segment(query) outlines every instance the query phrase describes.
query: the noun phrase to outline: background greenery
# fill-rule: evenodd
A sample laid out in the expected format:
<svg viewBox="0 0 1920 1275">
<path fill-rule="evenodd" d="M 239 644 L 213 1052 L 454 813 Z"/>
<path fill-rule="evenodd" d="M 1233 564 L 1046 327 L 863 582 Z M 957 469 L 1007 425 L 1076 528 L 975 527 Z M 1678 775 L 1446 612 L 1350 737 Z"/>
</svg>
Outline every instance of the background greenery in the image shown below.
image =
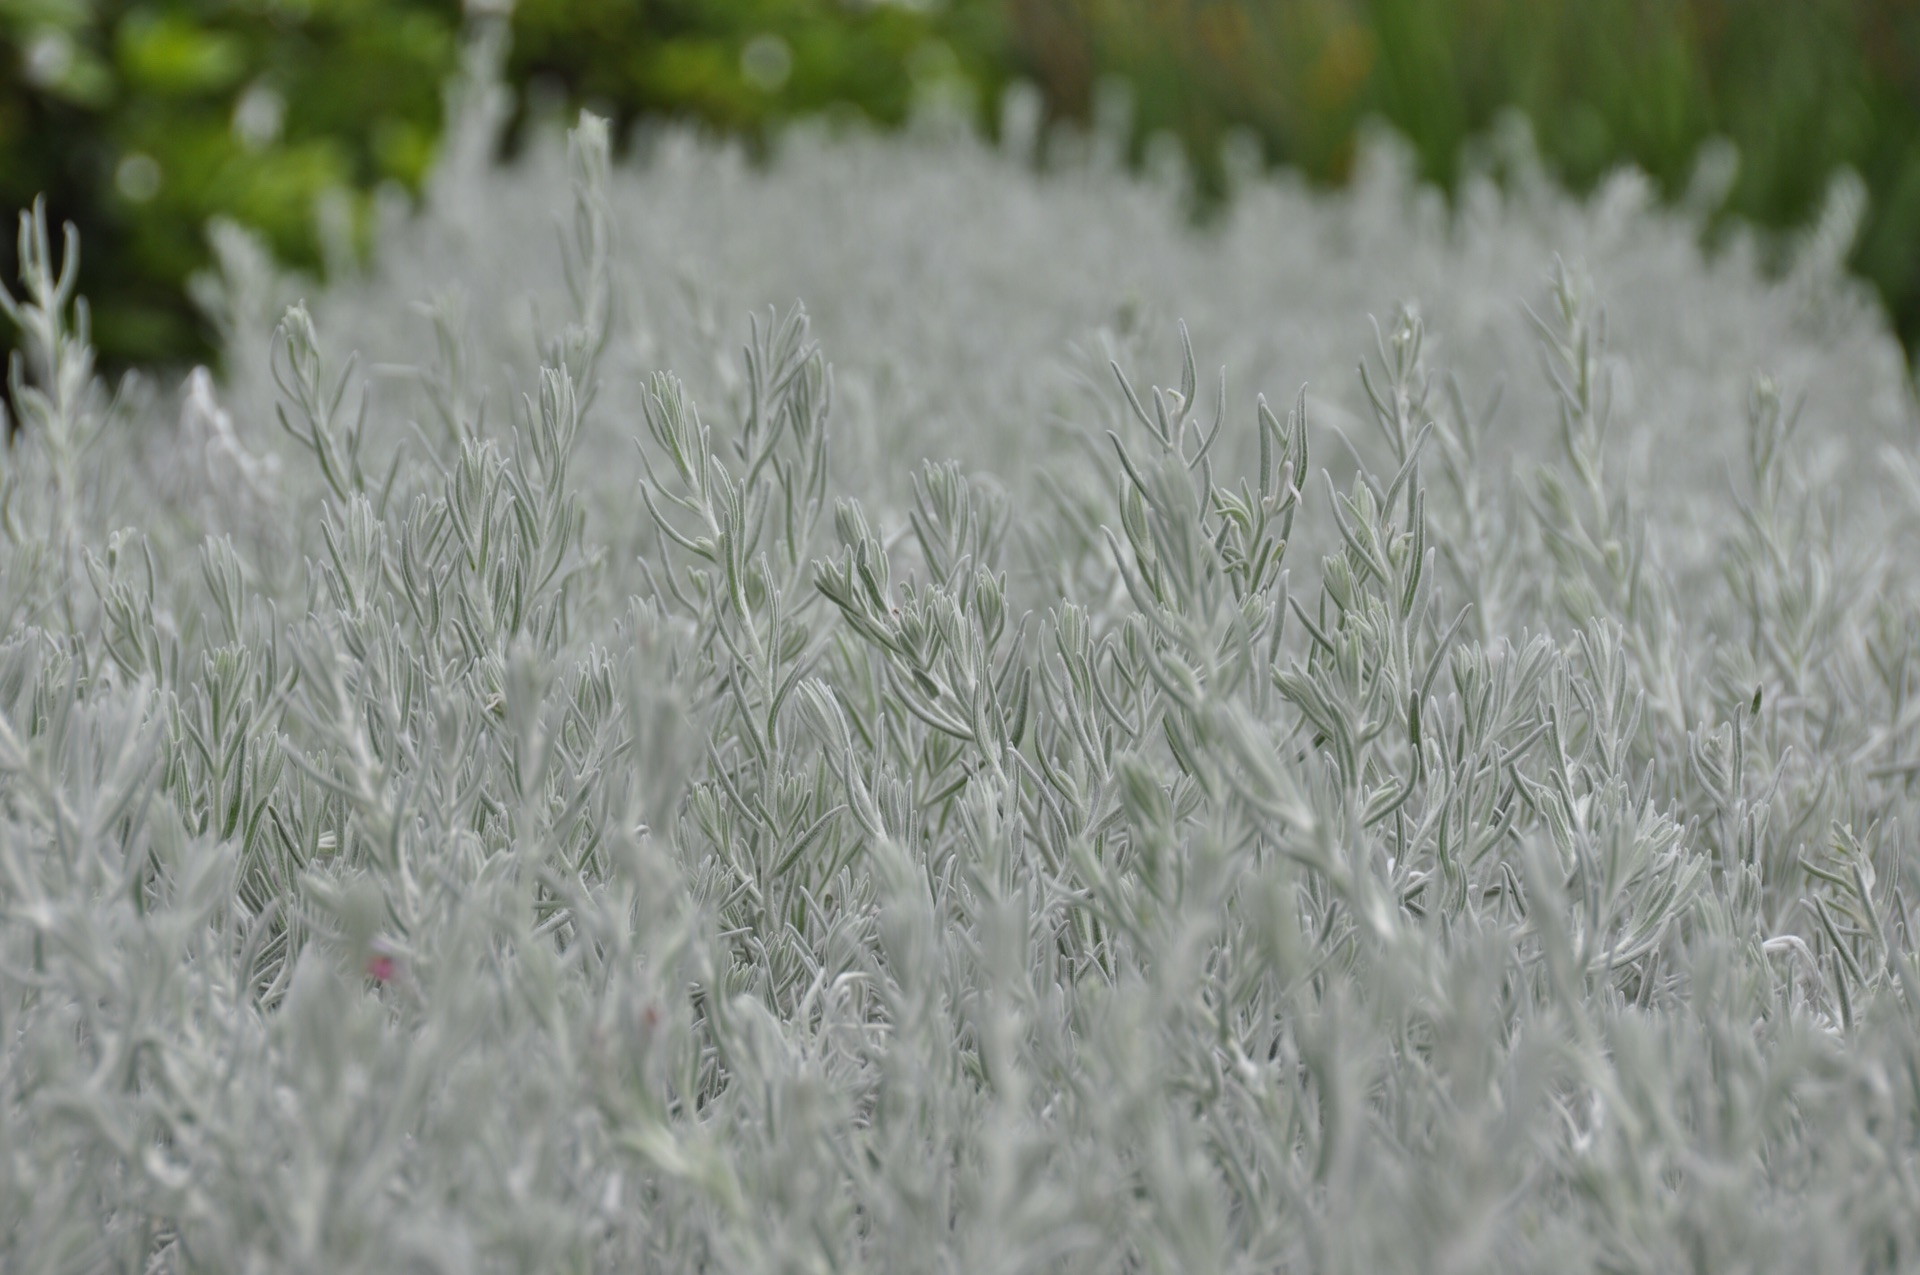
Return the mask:
<svg viewBox="0 0 1920 1275">
<path fill-rule="evenodd" d="M 260 231 L 286 261 L 320 266 L 325 218 L 315 215 L 329 192 L 366 192 L 388 179 L 415 185 L 431 160 L 439 117 L 441 80 L 456 61 L 458 7 L 446 0 L 174 0 L 148 4 L 106 0 L 0 0 L 0 205 L 17 209 L 44 193 L 52 215 L 78 224 L 86 247 L 81 288 L 93 302 L 97 340 L 110 363 L 204 357 L 207 339 L 184 292 L 184 279 L 208 257 L 203 229 L 209 217 L 224 213 Z M 352 206 L 335 199 L 333 224 Z"/>
<path fill-rule="evenodd" d="M 1262 138 L 1269 157 L 1300 166 L 1319 180 L 1341 180 L 1353 155 L 1356 126 L 1369 115 L 1382 116 L 1413 142 L 1425 176 L 1451 188 L 1475 139 L 1510 106 L 1524 109 L 1548 163 L 1575 189 L 1584 189 L 1623 161 L 1643 167 L 1670 198 L 1685 195 L 1701 144 L 1718 136 L 1736 144 L 1740 163 L 1723 214 L 1781 230 L 1808 220 L 1837 167 L 1851 167 L 1866 181 L 1871 203 L 1852 261 L 1887 301 L 1910 352 L 1920 332 L 1920 5 L 1909 0 L 1237 0 L 1009 0 L 1010 44 L 1017 64 L 1044 86 L 1055 112 L 1086 114 L 1100 76 L 1119 74 L 1133 82 L 1139 126 L 1171 128 L 1190 142 L 1212 189 L 1220 187 L 1215 139 L 1226 126 L 1246 125 Z"/>
<path fill-rule="evenodd" d="M 928 87 L 967 85 L 985 127 L 999 90 L 1014 77 L 1038 83 L 1052 118 L 1089 119 L 1110 76 L 1132 84 L 1136 138 L 1168 129 L 1190 144 L 1204 199 L 1223 190 L 1218 141 L 1233 126 L 1259 137 L 1266 157 L 1332 183 L 1346 177 L 1362 120 L 1382 116 L 1412 140 L 1427 178 L 1454 184 L 1483 132 L 1511 105 L 1525 109 L 1549 164 L 1578 189 L 1623 161 L 1641 165 L 1670 197 L 1685 194 L 1702 141 L 1728 137 L 1741 158 L 1723 214 L 1781 230 L 1803 223 L 1838 166 L 1863 176 L 1871 201 L 1853 263 L 1884 297 L 1910 351 L 1920 333 L 1920 9 L 1908 0 L 940 0 L 524 0 L 512 12 L 512 75 L 525 110 L 590 104 L 612 116 L 622 136 L 647 116 L 690 116 L 758 140 L 778 120 L 835 108 L 897 125 Z M 415 190 L 434 153 L 445 77 L 456 67 L 463 10 L 457 0 L 0 0 L 0 207 L 22 207 L 44 192 L 55 217 L 76 222 L 87 245 L 81 288 L 93 300 L 98 344 L 108 365 L 209 358 L 210 334 L 186 297 L 185 280 L 206 262 L 205 222 L 227 214 L 261 232 L 286 261 L 318 270 L 353 251 L 372 194 L 384 182 Z"/>
</svg>

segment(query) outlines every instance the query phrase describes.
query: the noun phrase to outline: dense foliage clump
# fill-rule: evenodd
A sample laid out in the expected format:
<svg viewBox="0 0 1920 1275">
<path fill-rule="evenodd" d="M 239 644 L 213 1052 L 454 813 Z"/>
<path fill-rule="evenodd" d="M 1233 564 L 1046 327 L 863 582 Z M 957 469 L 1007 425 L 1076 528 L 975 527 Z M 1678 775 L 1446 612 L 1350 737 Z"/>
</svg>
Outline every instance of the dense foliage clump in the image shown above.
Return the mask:
<svg viewBox="0 0 1920 1275">
<path fill-rule="evenodd" d="M 1011 103 L 1002 152 L 933 117 L 904 143 L 794 137 L 766 173 L 682 138 L 617 171 L 597 119 L 503 175 L 484 164 L 500 102 L 475 89 L 421 220 L 384 226 L 378 269 L 305 302 L 244 235 L 226 237 L 216 303 L 234 376 L 193 375 L 178 395 L 96 382 L 66 251 L 25 218 L 19 435 L 0 484 L 0 1258 L 9 1270 L 1901 1270 L 1919 1255 L 1920 1006 L 1912 925 L 1920 579 L 1899 546 L 1920 531 L 1920 465 L 1898 347 L 1840 273 L 1859 206 L 1841 186 L 1784 284 L 1763 284 L 1741 247 L 1703 263 L 1694 220 L 1656 212 L 1630 177 L 1575 203 L 1541 179 L 1472 189 L 1456 222 L 1380 147 L 1351 195 L 1314 196 L 1246 174 L 1235 218 L 1204 240 L 1179 227 L 1177 172 L 1144 186 L 1118 172 L 1113 137 L 1044 181 L 1020 163 L 1030 106 Z"/>
</svg>

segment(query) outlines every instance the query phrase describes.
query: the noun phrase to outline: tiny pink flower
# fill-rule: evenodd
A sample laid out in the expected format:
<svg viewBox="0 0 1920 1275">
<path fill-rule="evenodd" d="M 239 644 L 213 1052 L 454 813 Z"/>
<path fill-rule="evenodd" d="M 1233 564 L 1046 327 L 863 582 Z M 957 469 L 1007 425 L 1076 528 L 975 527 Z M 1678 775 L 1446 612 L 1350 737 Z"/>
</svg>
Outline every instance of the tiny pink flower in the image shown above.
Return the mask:
<svg viewBox="0 0 1920 1275">
<path fill-rule="evenodd" d="M 376 953 L 366 962 L 366 971 L 369 976 L 382 983 L 392 980 L 397 972 L 397 965 L 392 956 L 382 953 Z"/>
</svg>

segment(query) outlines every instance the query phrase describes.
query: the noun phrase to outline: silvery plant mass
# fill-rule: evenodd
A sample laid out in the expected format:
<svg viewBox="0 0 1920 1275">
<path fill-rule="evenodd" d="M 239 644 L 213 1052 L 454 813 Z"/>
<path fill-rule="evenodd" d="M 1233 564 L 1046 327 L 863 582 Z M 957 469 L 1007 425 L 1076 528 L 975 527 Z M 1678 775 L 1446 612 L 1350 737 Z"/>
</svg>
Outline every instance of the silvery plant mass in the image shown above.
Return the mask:
<svg viewBox="0 0 1920 1275">
<path fill-rule="evenodd" d="M 1677 207 L 1629 173 L 1576 200 L 1542 177 L 1517 126 L 1488 142 L 1454 203 L 1420 186 L 1390 138 L 1372 142 L 1348 192 L 1317 194 L 1234 153 L 1234 197 L 1211 226 L 1187 225 L 1177 163 L 1127 176 L 1114 137 L 1039 137 L 1031 98 L 1014 95 L 993 146 L 931 112 L 903 139 L 799 129 L 760 167 L 728 147 L 669 130 L 618 164 L 592 116 L 492 168 L 501 90 L 473 78 L 424 208 L 383 214 L 376 264 L 308 295 L 231 226 L 199 294 L 225 339 L 223 375 L 101 384 L 72 280 L 78 244 L 29 210 L 6 312 L 21 332 L 0 504 L 0 1267 L 9 1272 L 1900 1272 L 1920 1264 L 1920 436 L 1900 349 L 1842 269 L 1861 199 L 1843 179 L 1781 272 L 1738 230 L 1701 249 L 1731 158 L 1712 153 Z"/>
</svg>

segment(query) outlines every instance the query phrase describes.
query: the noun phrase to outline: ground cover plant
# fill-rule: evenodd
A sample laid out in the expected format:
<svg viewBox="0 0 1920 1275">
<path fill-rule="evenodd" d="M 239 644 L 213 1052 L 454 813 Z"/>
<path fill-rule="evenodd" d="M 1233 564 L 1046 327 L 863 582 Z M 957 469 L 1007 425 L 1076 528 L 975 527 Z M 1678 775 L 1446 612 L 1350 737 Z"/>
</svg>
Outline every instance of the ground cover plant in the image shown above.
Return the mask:
<svg viewBox="0 0 1920 1275">
<path fill-rule="evenodd" d="M 1764 283 L 1741 245 L 1703 261 L 1694 210 L 1663 214 L 1631 175 L 1578 202 L 1543 181 L 1474 186 L 1454 219 L 1381 140 L 1352 193 L 1323 197 L 1246 173 L 1233 221 L 1201 239 L 1181 226 L 1179 172 L 1134 182 L 1109 136 L 1043 177 L 1024 163 L 1021 98 L 998 151 L 936 117 L 899 142 L 795 134 L 769 172 L 684 137 L 621 165 L 595 119 L 503 175 L 484 164 L 501 100 L 478 82 L 421 219 L 387 224 L 374 270 L 307 298 L 236 230 L 206 286 L 234 374 L 168 387 L 96 381 L 68 242 L 30 213 L 7 313 L 25 333 L 0 510 L 0 1248 L 8 1270 L 1902 1270 L 1920 1253 L 1914 819 L 1920 462 L 1898 345 L 1841 273 L 1860 203 L 1842 184 L 1785 282 Z"/>
</svg>

